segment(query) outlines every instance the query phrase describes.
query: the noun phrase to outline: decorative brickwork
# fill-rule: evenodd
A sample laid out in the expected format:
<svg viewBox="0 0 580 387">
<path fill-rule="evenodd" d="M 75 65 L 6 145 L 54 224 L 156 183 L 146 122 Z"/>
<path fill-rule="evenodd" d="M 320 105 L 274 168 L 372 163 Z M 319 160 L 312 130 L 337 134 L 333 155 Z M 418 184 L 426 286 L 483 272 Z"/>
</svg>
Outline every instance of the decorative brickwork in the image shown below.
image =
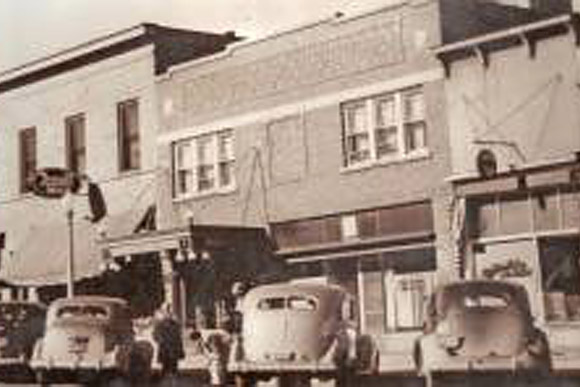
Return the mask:
<svg viewBox="0 0 580 387">
<path fill-rule="evenodd" d="M 251 62 L 230 67 L 224 70 L 218 70 L 190 81 L 186 87 L 186 104 L 189 114 L 194 116 L 248 101 L 266 97 L 274 94 L 347 76 L 351 74 L 401 62 L 404 58 L 400 23 L 397 19 L 378 23 L 363 27 L 356 31 L 322 42 L 315 42 Z"/>
</svg>

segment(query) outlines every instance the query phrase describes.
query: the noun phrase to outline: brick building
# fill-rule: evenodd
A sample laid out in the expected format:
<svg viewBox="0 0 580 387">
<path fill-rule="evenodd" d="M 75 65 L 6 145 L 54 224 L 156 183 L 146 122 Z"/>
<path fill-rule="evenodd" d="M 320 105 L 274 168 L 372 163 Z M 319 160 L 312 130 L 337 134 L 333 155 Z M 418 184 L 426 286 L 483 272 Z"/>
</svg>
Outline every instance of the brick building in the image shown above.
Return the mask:
<svg viewBox="0 0 580 387">
<path fill-rule="evenodd" d="M 413 1 L 351 17 L 337 16 L 257 40 L 233 45 L 220 54 L 171 68 L 159 81 L 162 124 L 158 151 L 160 166 L 160 228 L 171 228 L 192 221 L 198 225 L 216 224 L 267 227 L 277 246 L 277 257 L 287 263 L 292 280 L 327 281 L 345 285 L 359 300 L 359 316 L 363 330 L 376 335 L 382 345 L 398 348 L 403 359 L 402 367 L 410 367 L 411 341 L 422 322 L 422 299 L 436 280 L 436 268 L 450 266 L 436 261 L 448 247 L 445 236 L 449 227 L 448 194 L 443 178 L 449 174 L 449 154 L 443 94 L 443 69 L 428 49 L 440 42 L 437 2 Z M 441 270 L 441 276 L 454 276 L 453 269 Z"/>
<path fill-rule="evenodd" d="M 222 224 L 267 227 L 276 245 L 276 256 L 287 263 L 291 280 L 333 282 L 345 286 L 357 297 L 359 319 L 362 330 L 375 336 L 381 350 L 382 372 L 406 372 L 412 370 L 412 342 L 421 327 L 424 297 L 436 284 L 465 276 L 463 253 L 464 206 L 449 178 L 465 163 L 456 160 L 457 138 L 462 135 L 460 127 L 449 127 L 447 117 L 456 113 L 448 74 L 456 68 L 435 54 L 455 43 L 569 13 L 569 3 L 539 1 L 523 4 L 508 4 L 500 1 L 412 0 L 347 18 L 341 14 L 261 39 L 232 45 L 222 53 L 171 68 L 159 81 L 159 106 L 163 124 L 159 138 L 159 227 L 170 228 L 186 224 Z M 185 300 L 188 310 L 195 301 Z"/>
</svg>

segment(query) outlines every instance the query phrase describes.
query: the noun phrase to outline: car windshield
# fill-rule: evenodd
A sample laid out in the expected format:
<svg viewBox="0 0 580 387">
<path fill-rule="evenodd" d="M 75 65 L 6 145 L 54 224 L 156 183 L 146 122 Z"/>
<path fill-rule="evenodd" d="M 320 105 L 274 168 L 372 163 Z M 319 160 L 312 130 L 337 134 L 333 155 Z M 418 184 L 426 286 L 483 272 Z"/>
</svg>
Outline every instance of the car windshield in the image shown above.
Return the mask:
<svg viewBox="0 0 580 387">
<path fill-rule="evenodd" d="M 106 307 L 95 305 L 67 305 L 60 308 L 57 312 L 57 317 L 62 318 L 81 317 L 102 318 L 106 318 L 108 315 Z"/>
</svg>

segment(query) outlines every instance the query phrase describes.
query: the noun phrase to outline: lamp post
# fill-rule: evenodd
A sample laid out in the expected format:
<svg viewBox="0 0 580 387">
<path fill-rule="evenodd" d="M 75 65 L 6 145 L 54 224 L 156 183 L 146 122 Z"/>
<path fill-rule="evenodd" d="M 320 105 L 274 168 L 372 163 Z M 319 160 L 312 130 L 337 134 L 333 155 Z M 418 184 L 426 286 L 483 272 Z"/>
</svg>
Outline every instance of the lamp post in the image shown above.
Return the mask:
<svg viewBox="0 0 580 387">
<path fill-rule="evenodd" d="M 75 265 L 74 238 L 74 195 L 79 195 L 88 196 L 88 200 L 92 216 L 87 219 L 92 223 L 98 223 L 107 213 L 106 204 L 100 188 L 97 184 L 90 182 L 88 176 L 64 168 L 56 167 L 46 167 L 37 170 L 32 181 L 32 192 L 39 197 L 49 199 L 66 199 L 66 213 L 69 243 L 66 270 L 67 297 L 74 296 Z M 82 181 L 87 182 L 87 194 L 83 194 L 79 193 Z"/>
<path fill-rule="evenodd" d="M 69 238 L 69 251 L 67 263 L 67 297 L 74 297 L 74 290 L 75 268 L 74 263 L 75 259 L 74 254 L 74 210 L 72 206 L 72 197 L 71 199 L 71 205 L 67 211 L 67 215 Z"/>
</svg>

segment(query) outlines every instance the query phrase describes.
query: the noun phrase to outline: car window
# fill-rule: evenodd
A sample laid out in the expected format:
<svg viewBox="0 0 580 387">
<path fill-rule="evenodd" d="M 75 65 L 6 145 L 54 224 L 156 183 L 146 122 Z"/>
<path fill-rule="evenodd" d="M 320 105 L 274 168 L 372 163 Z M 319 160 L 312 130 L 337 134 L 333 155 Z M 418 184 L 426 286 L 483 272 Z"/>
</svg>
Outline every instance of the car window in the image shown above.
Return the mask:
<svg viewBox="0 0 580 387">
<path fill-rule="evenodd" d="M 508 300 L 504 297 L 497 295 L 480 295 L 476 296 L 465 296 L 463 299 L 463 306 L 467 308 L 503 308 L 508 306 Z"/>
<path fill-rule="evenodd" d="M 293 310 L 312 311 L 316 310 L 318 304 L 316 299 L 312 297 L 300 296 L 291 296 L 288 300 L 288 308 Z"/>
<path fill-rule="evenodd" d="M 277 310 L 284 309 L 285 307 L 286 301 L 284 297 L 271 297 L 267 298 L 264 298 L 259 300 L 257 306 L 259 310 Z"/>
<path fill-rule="evenodd" d="M 82 317 L 101 318 L 106 318 L 108 315 L 107 310 L 104 306 L 92 305 L 83 306 L 77 305 L 68 305 L 62 307 L 57 311 L 56 315 L 60 318 Z"/>
</svg>

